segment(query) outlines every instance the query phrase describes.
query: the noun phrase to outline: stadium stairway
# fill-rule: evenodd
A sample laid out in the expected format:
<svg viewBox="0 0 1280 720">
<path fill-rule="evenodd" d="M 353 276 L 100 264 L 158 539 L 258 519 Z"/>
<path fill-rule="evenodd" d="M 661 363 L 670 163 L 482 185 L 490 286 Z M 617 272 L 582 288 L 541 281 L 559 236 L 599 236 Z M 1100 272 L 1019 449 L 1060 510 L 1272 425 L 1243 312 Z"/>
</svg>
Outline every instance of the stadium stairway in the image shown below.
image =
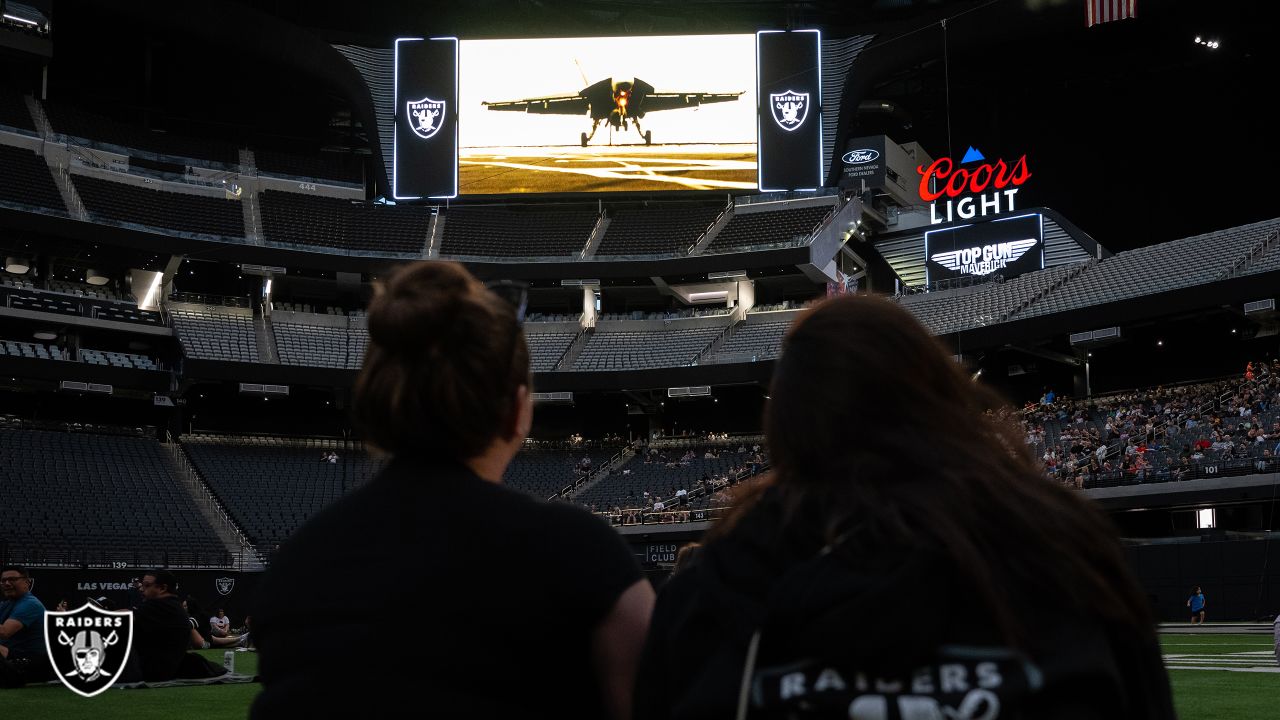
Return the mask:
<svg viewBox="0 0 1280 720">
<path fill-rule="evenodd" d="M 37 100 L 29 95 L 24 97 L 24 101 L 30 113 L 39 136 L 47 142 L 53 140 L 53 132 L 52 127 L 43 108 Z"/>
<path fill-rule="evenodd" d="M 69 176 L 69 171 L 65 165 L 57 164 L 50 154 L 46 153 L 45 160 L 49 165 L 53 180 L 64 203 L 73 219 L 84 221 L 88 220 L 88 215 L 84 203 Z"/>
<path fill-rule="evenodd" d="M 263 310 L 263 306 L 259 305 L 255 310 L 254 324 L 259 362 L 266 364 L 281 364 L 276 344 L 274 329 L 270 315 Z"/>
<path fill-rule="evenodd" d="M 565 370 L 572 369 L 575 362 L 585 347 L 594 329 L 592 328 L 585 328 L 576 336 L 552 370 Z"/>
<path fill-rule="evenodd" d="M 609 462 L 597 469 L 581 484 L 575 487 L 565 499 L 571 500 L 609 476 L 616 470 L 620 469 L 624 466 L 636 455 L 635 451 L 631 446 L 627 446 Z"/>
<path fill-rule="evenodd" d="M 733 312 L 729 325 L 696 356 L 692 364 L 700 365 L 713 356 L 735 333 L 743 325 L 746 315 L 746 311 L 740 304 Z"/>
<path fill-rule="evenodd" d="M 263 237 L 259 198 L 256 190 L 257 182 L 242 183 L 241 191 L 242 195 L 241 202 L 244 221 L 244 231 L 246 240 L 251 244 L 261 244 Z M 239 159 L 242 175 L 254 178 L 258 175 L 255 156 L 252 150 L 242 147 L 239 151 Z"/>
<path fill-rule="evenodd" d="M 580 259 L 586 259 L 594 257 L 607 232 L 608 228 L 611 223 L 611 216 L 606 212 L 601 212 L 593 229 L 580 255 Z"/>
<path fill-rule="evenodd" d="M 446 220 L 445 213 L 437 211 L 432 214 L 429 222 L 427 236 L 428 236 L 426 253 L 423 258 L 431 259 L 438 257 Z"/>
<path fill-rule="evenodd" d="M 1082 275 L 1098 263 L 1097 259 L 1092 259 L 1075 268 L 1048 287 L 1036 293 L 1019 305 L 1008 311 L 999 321 L 1005 322 L 1015 319 L 1017 315 L 1042 299 L 1050 295 L 1068 283 Z"/>
<path fill-rule="evenodd" d="M 230 516 L 209 488 L 200 477 L 183 448 L 171 435 L 167 435 L 165 445 L 168 452 L 167 458 L 175 478 L 179 479 L 208 523 L 218 534 L 219 539 L 229 553 L 240 558 L 239 571 L 260 571 L 266 569 L 261 556 Z"/>
<path fill-rule="evenodd" d="M 1248 274 L 1257 266 L 1262 266 L 1264 262 L 1272 261 L 1280 250 L 1280 229 L 1272 232 L 1252 247 L 1247 255 L 1236 262 L 1220 279 L 1226 279 Z"/>
<path fill-rule="evenodd" d="M 730 203 L 698 240 L 690 250 L 689 255 L 699 255 L 713 242 L 720 232 L 729 222 L 733 216 L 733 206 L 732 201 Z"/>
</svg>

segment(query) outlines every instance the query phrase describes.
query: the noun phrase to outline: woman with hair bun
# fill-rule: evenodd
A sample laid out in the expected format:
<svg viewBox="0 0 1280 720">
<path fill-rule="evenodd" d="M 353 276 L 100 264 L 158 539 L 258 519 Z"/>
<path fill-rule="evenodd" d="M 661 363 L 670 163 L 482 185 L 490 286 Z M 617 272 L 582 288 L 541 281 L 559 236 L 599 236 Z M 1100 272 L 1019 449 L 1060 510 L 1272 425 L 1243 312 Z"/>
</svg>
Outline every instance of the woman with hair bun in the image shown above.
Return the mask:
<svg viewBox="0 0 1280 720">
<path fill-rule="evenodd" d="M 391 717 L 415 707 L 427 716 L 457 718 L 626 718 L 630 715 L 632 683 L 654 596 L 622 538 L 604 522 L 571 505 L 543 503 L 503 486 L 504 471 L 522 446 L 531 424 L 529 353 L 522 330 L 524 289 L 513 306 L 454 262 L 421 262 L 400 269 L 377 289 L 368 311 L 369 346 L 355 388 L 352 414 L 367 443 L 391 456 L 380 475 L 311 518 L 279 551 L 259 591 L 252 617 L 264 689 L 253 705 L 251 717 Z"/>
<path fill-rule="evenodd" d="M 1174 718 L 1172 700 L 1151 613 L 1105 517 L 1081 495 L 1045 480 L 1020 432 L 990 409 L 1000 406 L 907 311 L 882 297 L 853 295 L 825 301 L 796 320 L 783 341 L 763 418 L 772 472 L 713 531 L 694 562 L 672 577 L 659 596 L 637 684 L 637 720 L 717 718 L 968 718 Z"/>
</svg>

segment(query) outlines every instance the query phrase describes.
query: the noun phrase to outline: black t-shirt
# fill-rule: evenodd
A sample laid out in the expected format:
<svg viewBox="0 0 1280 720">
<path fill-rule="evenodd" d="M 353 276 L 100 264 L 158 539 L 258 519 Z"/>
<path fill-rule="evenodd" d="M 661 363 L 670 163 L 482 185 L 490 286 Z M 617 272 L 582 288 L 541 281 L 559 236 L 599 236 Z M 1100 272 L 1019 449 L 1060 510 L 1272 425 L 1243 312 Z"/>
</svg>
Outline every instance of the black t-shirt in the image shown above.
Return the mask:
<svg viewBox="0 0 1280 720">
<path fill-rule="evenodd" d="M 308 715 L 380 716 L 414 707 L 436 717 L 590 718 L 606 714 L 590 658 L 591 634 L 623 591 L 641 578 L 635 559 L 621 538 L 604 522 L 572 506 L 540 502 L 508 488 L 482 480 L 460 465 L 397 457 L 375 480 L 326 509 L 300 529 L 275 557 L 259 591 L 252 617 L 264 689 L 251 710 L 254 718 Z"/>
<path fill-rule="evenodd" d="M 179 666 L 189 646 L 191 625 L 179 599 L 175 595 L 145 601 L 134 613 L 134 644 L 131 653 L 137 657 L 143 680 L 150 682 L 170 680 L 177 676 Z"/>
</svg>

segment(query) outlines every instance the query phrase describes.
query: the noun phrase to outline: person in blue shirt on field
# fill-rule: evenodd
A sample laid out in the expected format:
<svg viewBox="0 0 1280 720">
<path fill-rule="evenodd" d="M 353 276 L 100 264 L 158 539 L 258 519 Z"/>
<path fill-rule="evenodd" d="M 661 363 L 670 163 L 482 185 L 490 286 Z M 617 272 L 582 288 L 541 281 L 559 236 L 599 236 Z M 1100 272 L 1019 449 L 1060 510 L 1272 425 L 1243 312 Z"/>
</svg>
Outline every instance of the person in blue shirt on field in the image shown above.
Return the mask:
<svg viewBox="0 0 1280 720">
<path fill-rule="evenodd" d="M 11 566 L 0 568 L 0 618 L 0 687 L 20 687 L 26 683 L 44 679 L 47 662 L 44 635 L 44 615 L 46 610 L 42 603 L 30 593 L 32 581 L 29 573 L 23 566 Z"/>
<path fill-rule="evenodd" d="M 1191 597 L 1187 600 L 1187 607 L 1189 607 L 1191 612 L 1191 624 L 1203 624 L 1205 617 L 1205 609 L 1206 600 L 1200 586 L 1194 586 Z"/>
</svg>

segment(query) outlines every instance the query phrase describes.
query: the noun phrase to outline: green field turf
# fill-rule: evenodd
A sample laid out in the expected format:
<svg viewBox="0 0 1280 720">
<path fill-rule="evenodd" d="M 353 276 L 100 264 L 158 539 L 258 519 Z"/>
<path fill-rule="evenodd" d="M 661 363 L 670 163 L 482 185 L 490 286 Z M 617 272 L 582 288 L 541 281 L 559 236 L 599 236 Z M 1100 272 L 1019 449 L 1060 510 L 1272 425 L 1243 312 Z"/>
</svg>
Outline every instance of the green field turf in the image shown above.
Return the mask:
<svg viewBox="0 0 1280 720">
<path fill-rule="evenodd" d="M 1189 666 L 1196 668 L 1169 670 L 1177 710 L 1181 720 L 1269 720 L 1280 716 L 1280 672 L 1262 672 L 1255 669 L 1278 670 L 1270 635 L 1193 635 L 1167 634 L 1161 638 L 1166 664 L 1174 668 Z M 111 690 L 90 700 L 79 697 L 59 685 L 0 691 L 0 716 L 32 720 L 85 718 L 95 720 L 163 720 L 188 719 L 243 720 L 260 687 L 257 683 L 148 690 Z M 257 656 L 252 653 L 236 653 L 236 671 L 249 675 L 257 670 Z M 201 653 L 215 662 L 222 662 L 223 650 L 211 650 Z"/>
<path fill-rule="evenodd" d="M 255 683 L 195 687 L 133 690 L 112 689 L 92 698 L 82 698 L 62 686 L 30 687 L 19 690 L 0 690 L 0 717 L 22 718 L 26 720 L 72 720 L 82 718 L 89 720 L 176 720 L 181 719 L 244 720 L 253 699 L 260 690 L 260 685 Z M 236 653 L 236 673 L 253 674 L 257 668 L 257 657 L 254 652 Z M 224 649 L 199 651 L 214 663 L 222 664 Z"/>
<path fill-rule="evenodd" d="M 1160 638 L 1173 689 L 1176 709 L 1181 720 L 1263 720 L 1280 716 L 1280 670 L 1275 661 L 1273 639 L 1268 635 L 1197 635 L 1165 634 Z"/>
</svg>

